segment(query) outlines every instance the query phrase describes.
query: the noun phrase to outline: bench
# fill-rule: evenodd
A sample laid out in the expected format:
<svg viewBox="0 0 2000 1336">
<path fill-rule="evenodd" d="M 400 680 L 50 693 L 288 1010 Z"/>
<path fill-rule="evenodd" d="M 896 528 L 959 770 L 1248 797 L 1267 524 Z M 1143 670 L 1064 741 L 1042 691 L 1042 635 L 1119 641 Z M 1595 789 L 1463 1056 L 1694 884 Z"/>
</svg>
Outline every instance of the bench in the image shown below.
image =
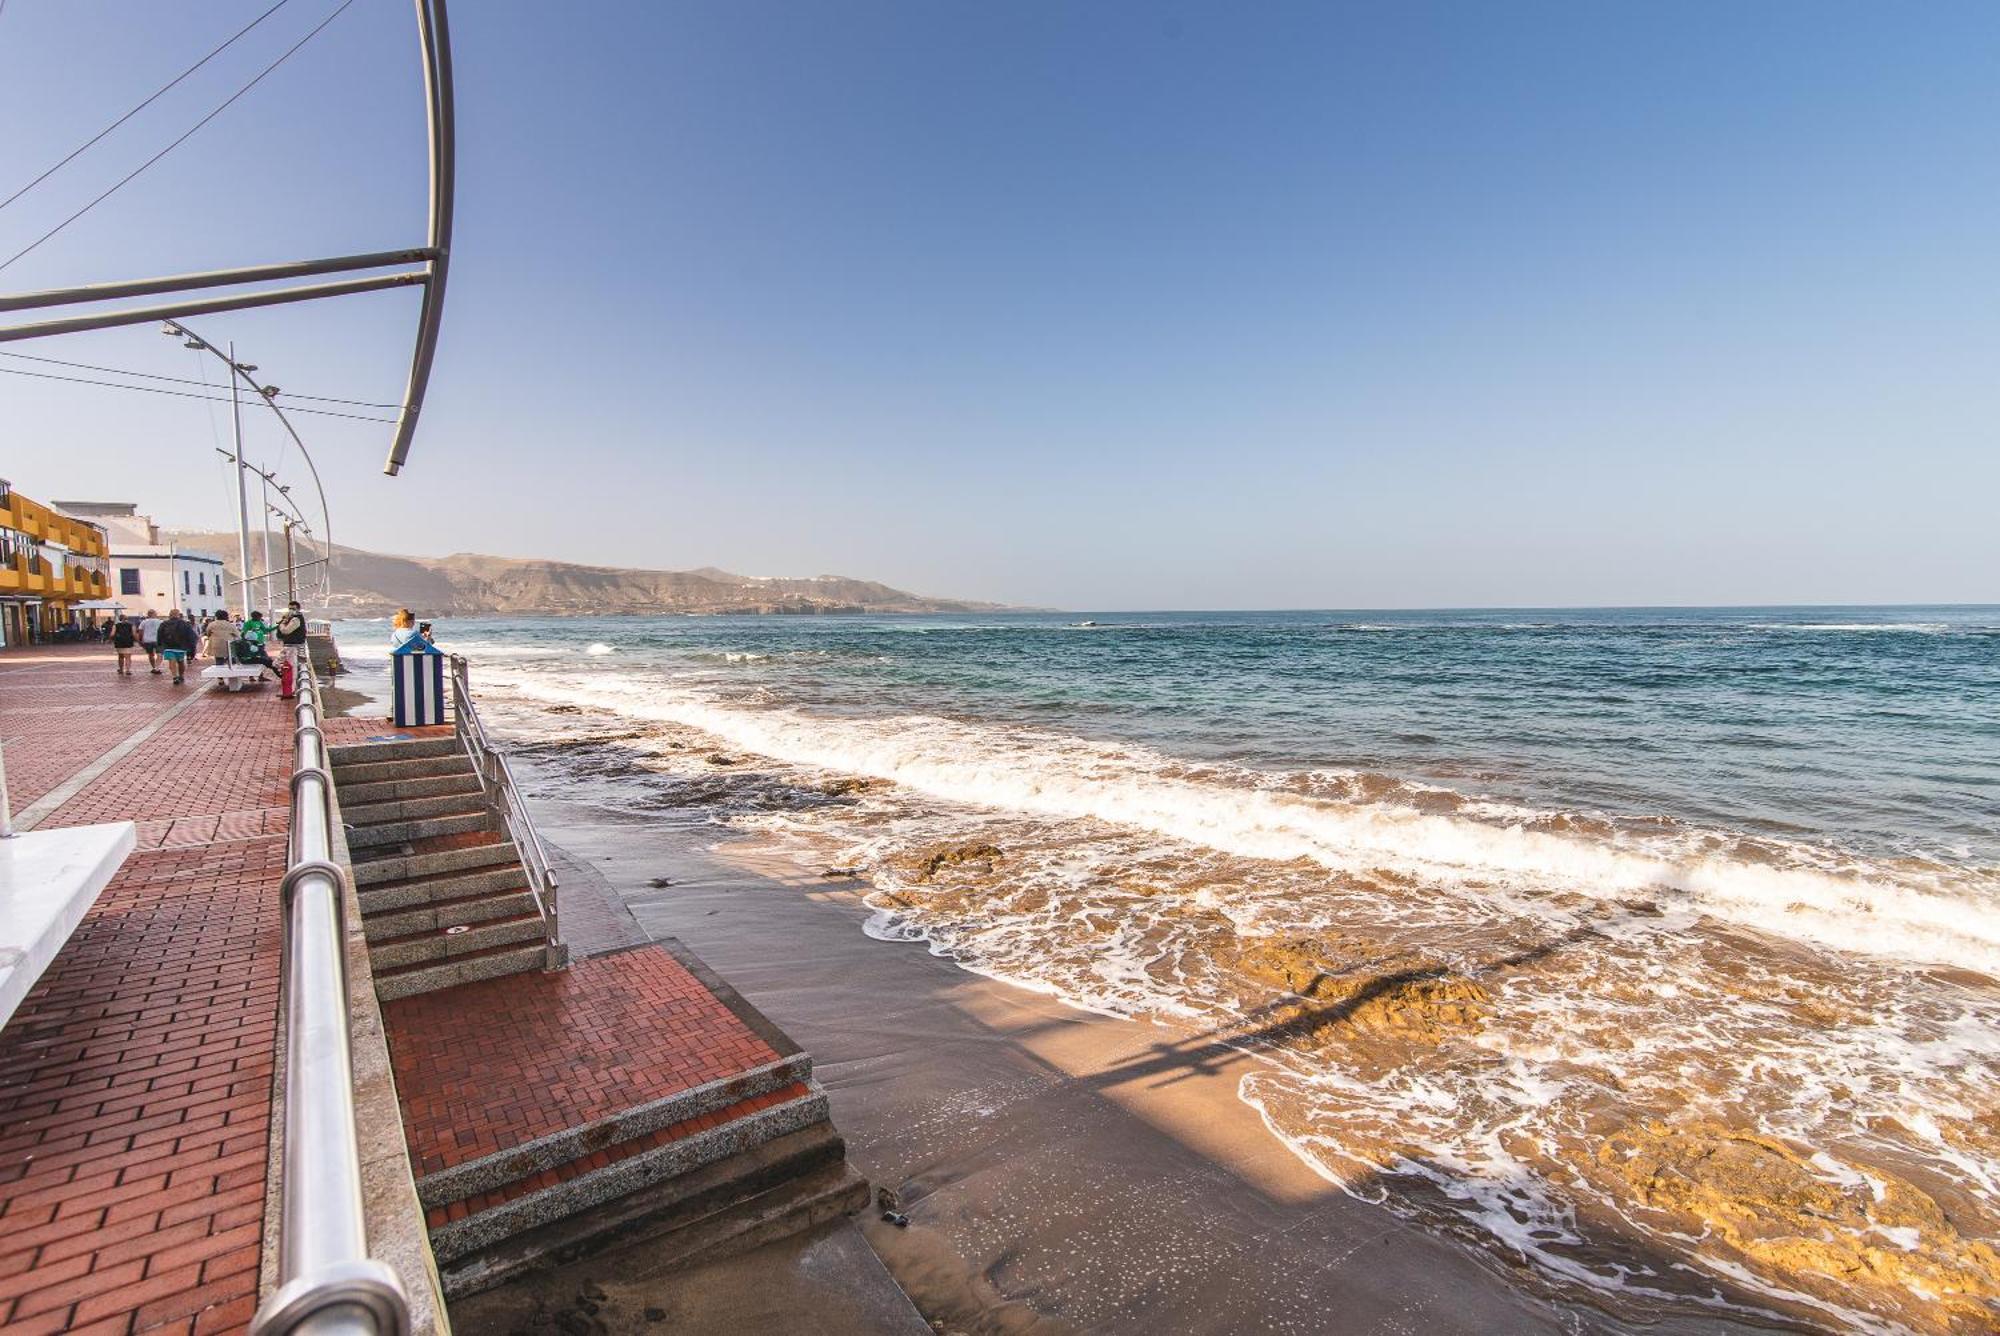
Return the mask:
<svg viewBox="0 0 2000 1336">
<path fill-rule="evenodd" d="M 201 677 L 206 681 L 217 683 L 225 690 L 232 692 L 240 691 L 248 687 L 256 687 L 270 679 L 264 669 L 257 665 L 233 664 L 213 665 L 202 670 Z"/>
</svg>

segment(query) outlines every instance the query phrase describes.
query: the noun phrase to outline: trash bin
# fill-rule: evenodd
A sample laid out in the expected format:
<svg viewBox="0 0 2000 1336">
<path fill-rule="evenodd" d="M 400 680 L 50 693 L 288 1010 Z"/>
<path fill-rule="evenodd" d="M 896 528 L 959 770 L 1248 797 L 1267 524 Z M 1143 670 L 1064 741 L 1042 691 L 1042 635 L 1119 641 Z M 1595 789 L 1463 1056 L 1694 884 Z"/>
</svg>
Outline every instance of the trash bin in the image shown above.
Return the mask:
<svg viewBox="0 0 2000 1336">
<path fill-rule="evenodd" d="M 392 724 L 398 728 L 446 724 L 446 689 L 444 678 L 446 655 L 422 637 L 414 637 L 391 651 L 392 703 Z"/>
</svg>

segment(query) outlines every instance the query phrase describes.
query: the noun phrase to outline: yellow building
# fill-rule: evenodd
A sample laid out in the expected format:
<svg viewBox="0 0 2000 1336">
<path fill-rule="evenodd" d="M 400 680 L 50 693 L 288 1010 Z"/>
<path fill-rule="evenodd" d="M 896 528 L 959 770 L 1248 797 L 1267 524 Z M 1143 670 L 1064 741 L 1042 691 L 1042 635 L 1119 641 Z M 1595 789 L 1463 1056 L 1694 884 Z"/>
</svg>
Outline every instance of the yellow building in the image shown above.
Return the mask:
<svg viewBox="0 0 2000 1336">
<path fill-rule="evenodd" d="M 76 610 L 75 604 L 109 597 L 107 532 L 102 526 L 64 514 L 13 491 L 8 481 L 0 478 L 0 644 L 12 646 L 56 638 L 64 629 L 94 624 L 97 612 Z"/>
</svg>

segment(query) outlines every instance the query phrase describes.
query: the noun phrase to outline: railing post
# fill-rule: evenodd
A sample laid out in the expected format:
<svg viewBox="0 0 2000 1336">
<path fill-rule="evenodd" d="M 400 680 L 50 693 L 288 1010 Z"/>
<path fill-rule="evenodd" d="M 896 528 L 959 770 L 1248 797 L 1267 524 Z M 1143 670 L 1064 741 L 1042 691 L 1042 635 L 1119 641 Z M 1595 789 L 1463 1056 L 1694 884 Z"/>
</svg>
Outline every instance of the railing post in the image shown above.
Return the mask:
<svg viewBox="0 0 2000 1336">
<path fill-rule="evenodd" d="M 469 666 L 463 656 L 451 655 L 450 661 L 454 726 L 462 747 L 474 761 L 482 788 L 518 848 L 536 900 L 544 918 L 547 968 L 558 969 L 567 964 L 567 952 L 560 938 L 556 879 L 503 753 L 489 743 L 470 695 Z"/>
<path fill-rule="evenodd" d="M 0 744 L 0 839 L 10 839 L 14 837 L 11 809 L 6 780 L 4 757 L 4 744 Z"/>
<path fill-rule="evenodd" d="M 545 867 L 542 871 L 548 926 L 548 940 L 552 947 L 560 947 L 557 883 L 552 870 Z"/>
</svg>

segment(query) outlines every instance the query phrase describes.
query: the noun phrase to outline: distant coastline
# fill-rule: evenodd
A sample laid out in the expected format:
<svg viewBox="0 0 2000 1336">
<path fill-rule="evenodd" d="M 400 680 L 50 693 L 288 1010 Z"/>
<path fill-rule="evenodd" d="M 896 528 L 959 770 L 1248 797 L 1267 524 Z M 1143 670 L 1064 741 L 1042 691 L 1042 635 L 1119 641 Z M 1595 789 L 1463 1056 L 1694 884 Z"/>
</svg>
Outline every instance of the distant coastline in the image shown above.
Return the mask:
<svg viewBox="0 0 2000 1336">
<path fill-rule="evenodd" d="M 380 617 L 406 606 L 436 616 L 805 615 L 1024 611 L 1001 604 L 917 595 L 879 582 L 844 576 L 772 577 L 744 576 L 710 567 L 681 571 L 614 567 L 470 554 L 430 557 L 384 554 L 333 544 L 333 595 L 315 608 L 339 617 Z M 208 550 L 224 556 L 229 580 L 235 580 L 236 535 L 201 531 L 173 531 L 167 537 L 185 547 Z M 302 539 L 297 559 L 303 562 L 323 555 L 321 546 Z"/>
</svg>

